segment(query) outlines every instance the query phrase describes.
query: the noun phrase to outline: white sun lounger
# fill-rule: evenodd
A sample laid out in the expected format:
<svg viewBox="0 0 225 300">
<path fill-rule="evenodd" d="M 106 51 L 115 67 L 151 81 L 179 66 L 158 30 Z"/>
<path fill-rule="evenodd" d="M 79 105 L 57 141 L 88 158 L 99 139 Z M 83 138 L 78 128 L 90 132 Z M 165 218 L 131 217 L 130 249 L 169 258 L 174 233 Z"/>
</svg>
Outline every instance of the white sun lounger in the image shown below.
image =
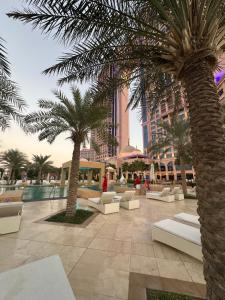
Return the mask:
<svg viewBox="0 0 225 300">
<path fill-rule="evenodd" d="M 200 226 L 199 220 L 199 216 L 194 215 L 185 213 L 181 213 L 174 215 L 175 218 L 181 221 L 187 222 L 192 224 L 195 225 Z"/>
<path fill-rule="evenodd" d="M 146 193 L 146 198 L 149 199 L 157 200 L 167 202 L 174 202 L 175 200 L 175 195 L 170 192 L 170 188 L 165 188 L 161 191 L 163 192 L 150 192 Z"/>
<path fill-rule="evenodd" d="M 66 275 L 62 264 L 60 259 L 58 255 L 54 255 L 19 267 L 2 273 L 0 273 L 0 300 L 48 300 L 52 299 L 57 300 L 76 300 Z"/>
<path fill-rule="evenodd" d="M 118 201 L 113 201 L 113 199 L 116 195 L 116 192 L 103 192 L 100 198 L 88 198 L 87 202 L 87 206 L 88 205 L 100 211 L 104 214 L 107 214 L 119 212 L 120 203 L 119 200 L 121 199 L 118 199 Z"/>
<path fill-rule="evenodd" d="M 173 191 L 172 192 L 174 195 L 176 201 L 184 200 L 184 194 L 181 188 L 179 187 L 174 187 Z"/>
<path fill-rule="evenodd" d="M 136 194 L 136 191 L 125 191 L 121 196 L 120 202 L 120 206 L 124 208 L 129 210 L 136 209 L 140 207 L 140 203 L 139 199 L 134 199 L 134 195 Z"/>
<path fill-rule="evenodd" d="M 168 219 L 166 219 L 153 224 L 152 232 L 152 236 L 153 240 L 155 240 L 170 246 L 179 250 L 197 259 L 202 261 L 202 249 L 201 244 L 200 229 L 184 224 Z"/>
<path fill-rule="evenodd" d="M 2 234 L 6 234 L 15 232 L 19 231 L 21 220 L 22 210 L 23 206 L 23 202 L 7 202 L 5 203 L 0 203 L 0 235 Z"/>
</svg>

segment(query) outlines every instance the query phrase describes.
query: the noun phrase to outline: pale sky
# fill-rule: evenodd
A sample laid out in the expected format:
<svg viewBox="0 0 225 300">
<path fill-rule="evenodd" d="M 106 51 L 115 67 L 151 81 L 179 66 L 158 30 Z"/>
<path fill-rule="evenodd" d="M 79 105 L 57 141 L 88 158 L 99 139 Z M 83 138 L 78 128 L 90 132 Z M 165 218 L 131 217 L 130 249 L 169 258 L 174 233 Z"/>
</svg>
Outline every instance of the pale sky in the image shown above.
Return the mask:
<svg viewBox="0 0 225 300">
<path fill-rule="evenodd" d="M 8 57 L 11 63 L 12 79 L 17 82 L 21 90 L 21 94 L 29 106 L 27 111 L 32 111 L 38 108 L 36 104 L 38 99 L 43 98 L 54 99 L 51 92 L 53 89 L 57 88 L 57 78 L 52 76 L 48 77 L 41 74 L 42 71 L 56 62 L 56 58 L 61 55 L 64 50 L 63 46 L 56 41 L 49 37 L 41 35 L 40 31 L 31 29 L 31 25 L 22 23 L 8 18 L 5 13 L 21 7 L 26 4 L 21 0 L 0 0 L 0 36 L 6 40 L 6 45 L 8 52 Z M 3 151 L 12 148 L 16 148 L 27 154 L 30 159 L 35 154 L 51 155 L 51 158 L 56 166 L 61 166 L 62 163 L 71 159 L 72 151 L 72 145 L 70 141 L 65 139 L 66 136 L 60 135 L 51 146 L 45 141 L 39 142 L 36 135 L 27 135 L 13 122 L 11 128 L 5 131 L 4 133 L 0 132 L 0 150 Z M 137 111 L 130 111 L 130 144 L 142 150 L 142 132 Z M 63 86 L 62 89 L 69 97 L 69 86 Z M 79 85 L 81 91 L 86 91 L 87 85 Z"/>
</svg>

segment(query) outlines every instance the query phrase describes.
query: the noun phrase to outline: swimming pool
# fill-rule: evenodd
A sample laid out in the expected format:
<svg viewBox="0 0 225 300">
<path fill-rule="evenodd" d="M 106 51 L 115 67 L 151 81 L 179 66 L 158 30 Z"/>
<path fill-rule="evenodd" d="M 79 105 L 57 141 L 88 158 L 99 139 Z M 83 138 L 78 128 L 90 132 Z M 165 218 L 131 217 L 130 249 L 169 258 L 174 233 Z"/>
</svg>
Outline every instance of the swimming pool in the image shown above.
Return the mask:
<svg viewBox="0 0 225 300">
<path fill-rule="evenodd" d="M 35 185 L 33 186 L 28 186 L 24 187 L 23 200 L 25 202 L 37 201 L 41 201 L 49 199 L 62 199 L 67 197 L 68 188 L 67 187 L 53 186 Z M 6 191 L 11 190 L 19 189 L 19 187 L 15 186 L 1 186 L 0 189 L 0 193 L 2 193 Z M 83 188 L 87 188 L 95 190 L 99 190 L 99 186 L 95 185 L 93 186 L 87 186 Z"/>
</svg>

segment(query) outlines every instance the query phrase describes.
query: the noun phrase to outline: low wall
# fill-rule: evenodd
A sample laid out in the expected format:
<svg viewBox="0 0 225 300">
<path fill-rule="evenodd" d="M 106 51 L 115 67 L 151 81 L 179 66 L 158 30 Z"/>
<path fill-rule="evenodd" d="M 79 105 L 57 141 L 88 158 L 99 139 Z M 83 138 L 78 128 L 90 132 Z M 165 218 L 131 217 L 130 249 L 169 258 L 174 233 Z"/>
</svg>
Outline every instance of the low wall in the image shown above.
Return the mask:
<svg viewBox="0 0 225 300">
<path fill-rule="evenodd" d="M 89 198 L 93 198 L 100 197 L 101 193 L 99 191 L 93 190 L 86 188 L 88 189 L 82 188 L 78 188 L 78 194 L 77 192 L 78 198 L 83 198 L 85 199 Z"/>
<path fill-rule="evenodd" d="M 0 195 L 0 202 L 22 202 L 23 190 L 17 190 L 13 191 L 7 191 Z"/>
</svg>

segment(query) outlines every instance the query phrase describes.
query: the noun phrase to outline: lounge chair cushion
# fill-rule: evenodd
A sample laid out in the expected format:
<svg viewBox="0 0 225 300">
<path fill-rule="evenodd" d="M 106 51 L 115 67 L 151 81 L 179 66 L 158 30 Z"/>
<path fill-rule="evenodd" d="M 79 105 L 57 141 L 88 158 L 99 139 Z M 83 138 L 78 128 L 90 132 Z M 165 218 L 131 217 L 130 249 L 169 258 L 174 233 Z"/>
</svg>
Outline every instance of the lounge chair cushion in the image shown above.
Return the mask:
<svg viewBox="0 0 225 300">
<path fill-rule="evenodd" d="M 164 188 L 160 194 L 160 196 L 167 196 L 170 192 L 170 188 Z"/>
<path fill-rule="evenodd" d="M 112 200 L 115 195 L 116 197 L 116 192 L 103 192 L 101 196 L 100 201 L 103 205 L 106 204 L 112 203 Z"/>
<path fill-rule="evenodd" d="M 112 199 L 107 198 L 103 199 L 105 198 L 101 198 L 101 203 L 103 204 L 107 204 L 112 203 Z"/>
<path fill-rule="evenodd" d="M 98 204 L 100 203 L 100 198 L 89 198 L 87 199 L 96 204 Z"/>
<path fill-rule="evenodd" d="M 176 235 L 182 238 L 192 242 L 198 245 L 202 245 L 201 244 L 200 230 L 191 226 L 180 223 L 177 222 L 169 219 L 167 219 L 154 223 L 154 226 L 158 228 L 168 232 L 174 235 Z"/>
<path fill-rule="evenodd" d="M 125 202 L 131 200 L 132 196 L 131 198 L 131 195 L 127 194 L 124 193 L 121 198 L 120 202 Z"/>
<path fill-rule="evenodd" d="M 185 213 L 178 213 L 180 214 L 176 214 L 174 217 L 179 220 L 191 223 L 196 225 L 200 225 L 199 220 L 199 216 L 194 215 Z"/>
<path fill-rule="evenodd" d="M 175 194 L 183 193 L 180 187 L 174 187 L 173 192 Z"/>
<path fill-rule="evenodd" d="M 43 300 L 47 299 L 62 300 L 74 300 L 76 299 L 73 292 L 66 275 L 61 261 L 58 255 L 49 257 L 33 262 L 23 265 L 14 269 L 9 270 L 0 274 L 0 290 L 1 288 L 0 298 L 1 300 L 5 299 L 12 300 Z"/>
</svg>

